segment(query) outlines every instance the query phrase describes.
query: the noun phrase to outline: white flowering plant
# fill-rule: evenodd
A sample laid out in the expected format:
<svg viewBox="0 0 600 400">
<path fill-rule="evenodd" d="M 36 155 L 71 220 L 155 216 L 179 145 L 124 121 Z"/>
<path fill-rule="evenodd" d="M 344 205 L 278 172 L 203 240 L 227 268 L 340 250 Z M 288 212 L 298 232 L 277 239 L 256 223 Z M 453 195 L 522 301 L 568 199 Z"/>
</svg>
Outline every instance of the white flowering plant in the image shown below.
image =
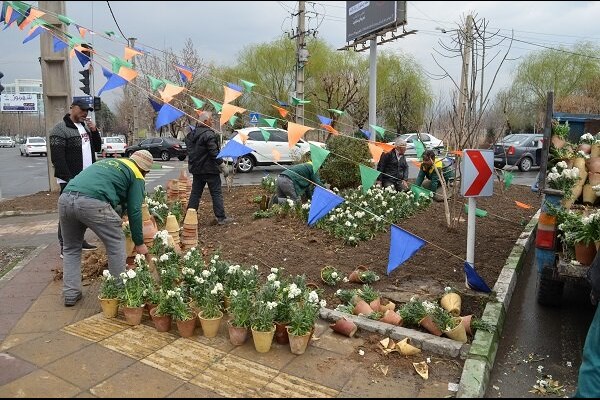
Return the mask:
<svg viewBox="0 0 600 400">
<path fill-rule="evenodd" d="M 276 178 L 270 175 L 265 175 L 261 180 L 261 186 L 267 194 L 271 194 L 275 193 L 276 189 Z"/>
<path fill-rule="evenodd" d="M 271 301 L 255 300 L 253 307 L 253 314 L 251 324 L 252 328 L 257 331 L 263 332 L 267 332 L 271 331 L 274 327 L 274 323 L 277 304 L 277 301 Z"/>
<path fill-rule="evenodd" d="M 185 303 L 182 294 L 182 289 L 178 287 L 177 288 L 165 290 L 164 288 L 159 291 L 159 300 L 157 304 L 157 309 L 155 312 L 155 316 L 164 316 L 169 315 L 174 317 L 177 309 L 177 303 Z"/>
<path fill-rule="evenodd" d="M 121 273 L 120 276 L 123 282 L 123 289 L 120 293 L 120 301 L 124 306 L 129 307 L 140 307 L 144 305 L 143 288 L 140 278 L 135 270 L 131 269 Z"/>
<path fill-rule="evenodd" d="M 579 179 L 579 169 L 575 167 L 569 169 L 565 161 L 559 161 L 550 171 L 547 176 L 548 184 L 550 188 L 563 191 L 565 197 L 570 197 L 572 193 L 573 188 Z"/>
<path fill-rule="evenodd" d="M 586 133 L 582 135 L 579 140 L 579 144 L 587 144 L 591 145 L 595 143 L 596 141 L 596 137 L 593 135 L 589 133 Z"/>
<path fill-rule="evenodd" d="M 181 272 L 179 265 L 181 257 L 174 251 L 170 251 L 161 255 L 154 259 L 160 278 L 160 286 L 162 290 L 172 290 L 177 287 L 182 279 Z"/>
<path fill-rule="evenodd" d="M 153 202 L 160 203 L 167 203 L 167 193 L 163 186 L 162 185 L 158 185 L 153 188 L 154 190 L 150 198 Z"/>
<path fill-rule="evenodd" d="M 110 270 L 104 270 L 103 272 L 101 285 L 100 288 L 100 293 L 99 297 L 102 299 L 117 299 L 119 295 L 120 290 L 120 286 L 118 281 L 116 277 L 110 274 Z"/>
<path fill-rule="evenodd" d="M 423 302 L 418 299 L 413 297 L 406 303 L 402 306 L 398 312 L 402 318 L 405 324 L 409 326 L 418 326 L 419 322 L 428 314 Z"/>
<path fill-rule="evenodd" d="M 252 320 L 253 306 L 253 295 L 250 290 L 243 288 L 239 290 L 231 290 L 230 295 L 230 305 L 228 311 L 231 317 L 230 322 L 232 326 L 249 328 Z"/>
<path fill-rule="evenodd" d="M 173 243 L 169 241 L 170 236 L 167 230 L 161 230 L 156 232 L 154 236 L 153 241 L 148 251 L 152 254 L 158 256 L 169 252 L 174 251 Z"/>
<path fill-rule="evenodd" d="M 166 203 L 166 198 L 164 202 L 154 200 L 150 197 L 146 197 L 144 202 L 148 205 L 148 209 L 151 215 L 155 218 L 157 225 L 158 229 L 163 229 L 166 223 L 167 217 L 170 211 L 168 206 Z"/>
<path fill-rule="evenodd" d="M 341 281 L 343 277 L 339 270 L 333 266 L 325 266 L 321 271 L 321 277 L 322 279 L 326 284 L 330 286 L 334 286 Z"/>
<path fill-rule="evenodd" d="M 316 291 L 312 291 L 305 294 L 303 301 L 293 303 L 290 309 L 290 322 L 288 326 L 289 333 L 298 336 L 302 336 L 311 332 L 319 315 L 320 308 L 326 306 L 326 300 L 319 300 L 319 297 Z"/>
<path fill-rule="evenodd" d="M 213 285 L 209 286 L 207 291 L 203 293 L 203 294 L 199 299 L 198 305 L 201 311 L 201 317 L 209 319 L 216 318 L 223 315 L 221 310 L 222 306 L 223 290 L 223 283 L 217 282 Z"/>
</svg>

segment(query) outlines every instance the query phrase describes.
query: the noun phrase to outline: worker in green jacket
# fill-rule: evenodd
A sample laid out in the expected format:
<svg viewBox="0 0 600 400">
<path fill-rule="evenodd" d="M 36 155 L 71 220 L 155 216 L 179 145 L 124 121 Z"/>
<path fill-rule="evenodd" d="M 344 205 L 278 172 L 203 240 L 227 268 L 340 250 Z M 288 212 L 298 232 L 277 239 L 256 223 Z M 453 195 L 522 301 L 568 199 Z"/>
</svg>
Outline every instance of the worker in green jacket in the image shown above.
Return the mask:
<svg viewBox="0 0 600 400">
<path fill-rule="evenodd" d="M 122 217 L 116 210 L 127 212 L 132 238 L 136 246 L 135 250 L 139 254 L 147 254 L 148 250 L 143 241 L 142 218 L 141 207 L 145 197 L 145 182 L 144 177 L 151 168 L 154 157 L 146 150 L 135 151 L 129 158 L 101 160 L 89 166 L 69 181 L 59 198 L 58 205 L 59 217 L 63 238 L 63 293 L 65 306 L 70 307 L 75 305 L 82 296 L 81 279 L 81 260 L 82 244 L 86 228 L 91 229 L 101 240 L 105 247 L 108 260 L 108 268 L 112 276 L 118 276 L 125 271 L 126 260 L 125 237 L 122 228 Z"/>
<path fill-rule="evenodd" d="M 309 197 L 312 192 L 312 185 L 315 184 L 320 186 L 324 186 L 319 177 L 318 172 L 314 172 L 312 162 L 309 161 L 304 163 L 293 165 L 288 168 L 278 176 L 276 184 L 276 195 L 272 198 L 272 203 L 279 204 L 283 203 L 288 199 L 298 203 L 302 201 L 302 197 Z"/>
</svg>

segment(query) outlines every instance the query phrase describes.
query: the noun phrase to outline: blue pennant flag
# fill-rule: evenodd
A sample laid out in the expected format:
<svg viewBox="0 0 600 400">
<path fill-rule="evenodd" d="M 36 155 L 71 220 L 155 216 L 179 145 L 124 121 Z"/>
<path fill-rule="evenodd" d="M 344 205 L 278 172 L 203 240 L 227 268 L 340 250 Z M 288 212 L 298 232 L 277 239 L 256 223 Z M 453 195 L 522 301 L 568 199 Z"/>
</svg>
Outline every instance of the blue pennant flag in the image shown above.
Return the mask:
<svg viewBox="0 0 600 400">
<path fill-rule="evenodd" d="M 230 88 L 236 91 L 240 92 L 244 92 L 244 91 L 243 87 L 240 86 L 233 83 L 229 83 L 228 81 L 227 86 Z"/>
<path fill-rule="evenodd" d="M 322 125 L 331 125 L 331 124 L 333 120 L 330 118 L 324 117 L 326 116 L 317 115 Z"/>
<path fill-rule="evenodd" d="M 24 39 L 22 43 L 24 44 L 30 41 L 41 34 L 43 32 L 44 28 L 40 26 L 38 26 L 33 32 Z"/>
<path fill-rule="evenodd" d="M 464 270 L 466 277 L 466 283 L 468 287 L 474 290 L 490 294 L 491 290 L 485 282 L 477 273 L 474 268 L 469 262 L 465 261 L 464 266 Z"/>
<path fill-rule="evenodd" d="M 102 67 L 102 71 L 103 75 L 106 79 L 110 79 L 113 74 L 112 71 L 104 67 Z"/>
<path fill-rule="evenodd" d="M 53 40 L 53 48 L 54 52 L 58 52 L 66 48 L 68 48 L 68 44 L 62 41 L 56 37 L 54 37 Z"/>
<path fill-rule="evenodd" d="M 253 152 L 253 149 L 250 148 L 234 140 L 229 140 L 227 143 L 217 156 L 217 158 L 229 157 L 236 158 Z"/>
<path fill-rule="evenodd" d="M 311 201 L 308 219 L 308 225 L 312 226 L 333 209 L 343 202 L 344 199 L 330 191 L 316 185 Z"/>
<path fill-rule="evenodd" d="M 148 98 L 148 99 L 155 112 L 159 112 L 163 104 L 156 101 L 149 97 Z"/>
<path fill-rule="evenodd" d="M 290 105 L 289 104 L 283 101 L 277 100 L 278 104 L 282 107 L 286 107 Z"/>
<path fill-rule="evenodd" d="M 111 73 L 103 68 L 103 73 L 108 79 L 108 80 L 103 87 L 99 90 L 98 95 L 99 96 L 101 95 L 103 91 L 106 91 L 114 89 L 127 84 L 128 82 L 127 80 L 120 76 L 116 74 Z M 107 76 L 107 72 L 109 72 L 111 76 Z"/>
<path fill-rule="evenodd" d="M 424 240 L 400 228 L 395 225 L 391 225 L 391 233 L 390 246 L 387 270 L 387 276 L 395 269 L 411 257 L 425 244 Z"/>
<path fill-rule="evenodd" d="M 17 9 L 13 7 L 13 9 L 10 20 L 9 21 L 6 25 L 5 29 L 11 25 L 14 22 L 23 16 Z"/>
<path fill-rule="evenodd" d="M 370 139 L 371 135 L 371 133 L 367 130 L 360 129 L 360 132 L 368 139 Z"/>
<path fill-rule="evenodd" d="M 75 49 L 75 53 L 78 59 L 82 66 L 83 68 L 89 61 L 90 63 L 90 58 L 86 55 L 76 50 Z"/>
<path fill-rule="evenodd" d="M 163 105 L 158 113 L 156 120 L 155 127 L 158 130 L 163 126 L 175 121 L 179 118 L 184 115 L 184 112 L 174 107 L 167 103 L 163 104 Z"/>
</svg>

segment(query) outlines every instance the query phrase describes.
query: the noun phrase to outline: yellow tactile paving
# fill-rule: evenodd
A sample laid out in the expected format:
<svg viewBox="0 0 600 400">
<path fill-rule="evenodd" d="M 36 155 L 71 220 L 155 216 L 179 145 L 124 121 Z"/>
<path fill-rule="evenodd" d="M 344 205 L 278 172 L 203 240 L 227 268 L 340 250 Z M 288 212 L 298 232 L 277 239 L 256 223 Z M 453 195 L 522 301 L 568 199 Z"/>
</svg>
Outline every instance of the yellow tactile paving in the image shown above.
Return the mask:
<svg viewBox="0 0 600 400">
<path fill-rule="evenodd" d="M 175 341 L 178 336 L 168 333 L 159 332 L 153 327 L 149 327 L 145 325 L 137 325 L 123 331 L 115 334 L 100 342 L 99 344 L 133 358 L 140 360 L 144 358 Z"/>
<path fill-rule="evenodd" d="M 339 393 L 337 390 L 284 373 L 281 373 L 273 379 L 261 392 L 264 397 L 281 398 L 290 398 L 294 397 L 299 398 L 326 398 L 337 397 Z"/>
<path fill-rule="evenodd" d="M 224 357 L 227 353 L 202 344 L 193 339 L 181 338 L 151 354 L 141 361 L 141 362 L 173 375 L 184 380 L 189 380 L 198 375 L 206 368 L 210 365 Z"/>
<path fill-rule="evenodd" d="M 120 320 L 112 318 L 106 318 L 100 313 L 72 324 L 61 329 L 63 331 L 90 341 L 97 342 L 101 341 L 117 333 L 129 328 L 131 327 Z"/>
<path fill-rule="evenodd" d="M 277 376 L 278 371 L 254 362 L 232 355 L 228 355 L 212 365 L 199 375 L 189 381 L 190 383 L 212 391 L 224 397 L 262 397 L 262 389 L 272 380 Z"/>
</svg>

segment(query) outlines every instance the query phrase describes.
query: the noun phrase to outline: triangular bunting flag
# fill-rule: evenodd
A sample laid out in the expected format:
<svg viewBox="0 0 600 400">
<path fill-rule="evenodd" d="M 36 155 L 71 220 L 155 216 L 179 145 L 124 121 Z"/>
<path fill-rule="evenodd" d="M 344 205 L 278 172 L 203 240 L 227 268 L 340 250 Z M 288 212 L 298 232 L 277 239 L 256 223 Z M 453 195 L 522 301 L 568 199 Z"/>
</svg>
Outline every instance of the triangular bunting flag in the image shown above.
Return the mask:
<svg viewBox="0 0 600 400">
<path fill-rule="evenodd" d="M 321 125 L 321 127 L 322 127 L 329 132 L 335 135 L 339 135 L 339 132 L 334 128 L 330 125 Z"/>
<path fill-rule="evenodd" d="M 277 120 L 273 118 L 274 119 L 261 118 L 262 120 L 263 121 L 271 127 L 275 127 Z"/>
<path fill-rule="evenodd" d="M 269 141 L 270 137 L 270 132 L 262 128 L 259 128 L 259 129 L 261 132 L 265 141 L 265 142 Z"/>
<path fill-rule="evenodd" d="M 383 149 L 384 153 L 386 153 L 392 150 L 394 150 L 395 146 L 391 144 L 380 142 L 375 142 L 374 144 Z"/>
<path fill-rule="evenodd" d="M 199 109 L 203 107 L 205 104 L 205 102 L 195 97 L 190 95 L 190 97 L 194 103 L 195 109 Z"/>
<path fill-rule="evenodd" d="M 308 225 L 312 226 L 333 209 L 343 202 L 344 199 L 330 191 L 316 185 L 312 196 L 308 219 Z"/>
<path fill-rule="evenodd" d="M 239 135 L 243 144 L 246 144 L 249 136 L 247 134 L 239 133 Z"/>
<path fill-rule="evenodd" d="M 84 43 L 84 40 L 78 37 L 73 36 L 69 38 L 69 42 L 68 44 L 70 48 L 79 47 Z"/>
<path fill-rule="evenodd" d="M 485 282 L 477 273 L 473 267 L 470 263 L 465 261 L 464 266 L 464 270 L 466 277 L 466 284 L 468 288 L 478 291 L 482 292 L 487 293 L 491 292 L 491 290 Z"/>
<path fill-rule="evenodd" d="M 280 114 L 282 118 L 286 118 L 287 114 L 288 116 L 288 112 L 287 110 L 283 108 L 278 106 L 272 105 L 275 109 L 277 109 Z"/>
<path fill-rule="evenodd" d="M 88 31 L 88 29 L 84 27 L 80 26 L 77 26 L 79 33 L 82 38 L 85 38 L 85 36 Z"/>
<path fill-rule="evenodd" d="M 239 117 L 235 115 L 234 115 L 229 119 L 228 123 L 229 123 L 231 127 L 234 127 L 235 122 L 236 122 Z"/>
<path fill-rule="evenodd" d="M 369 167 L 359 164 L 360 173 L 361 175 L 362 191 L 365 195 L 367 192 L 373 185 L 375 183 L 381 172 Z"/>
<path fill-rule="evenodd" d="M 143 53 L 127 46 L 124 49 L 124 55 L 123 59 L 128 61 L 132 59 L 134 56 L 138 55 L 142 55 Z"/>
<path fill-rule="evenodd" d="M 515 201 L 515 204 L 519 207 L 525 209 L 530 209 L 533 207 L 529 205 L 518 201 Z"/>
<path fill-rule="evenodd" d="M 317 115 L 317 116 L 320 121 L 322 125 L 331 125 L 331 124 L 333 120 L 331 118 L 327 118 L 327 117 L 321 115 Z"/>
<path fill-rule="evenodd" d="M 227 143 L 217 156 L 217 158 L 229 157 L 236 158 L 240 157 L 247 154 L 252 153 L 252 149 L 240 143 L 235 140 L 229 140 Z"/>
<path fill-rule="evenodd" d="M 275 161 L 278 162 L 281 158 L 281 154 L 278 150 L 274 149 L 272 149 L 272 154 Z"/>
<path fill-rule="evenodd" d="M 19 27 L 19 29 L 23 30 L 26 26 L 26 25 L 30 23 L 32 21 L 28 21 L 28 17 L 30 13 L 31 9 L 31 7 L 29 7 L 27 8 L 21 12 L 21 16 L 17 22 L 17 24 Z"/>
<path fill-rule="evenodd" d="M 88 62 L 90 62 L 90 58 L 88 56 L 81 52 L 77 50 L 75 50 L 75 54 L 77 58 L 82 66 L 83 67 L 85 67 Z"/>
<path fill-rule="evenodd" d="M 111 74 L 104 86 L 99 90 L 98 95 L 99 96 L 105 91 L 111 90 L 127 84 L 127 80 L 117 74 Z M 108 72 L 110 71 L 105 71 Z"/>
<path fill-rule="evenodd" d="M 433 192 L 420 186 L 414 185 L 416 184 L 411 184 L 411 188 L 410 186 L 411 191 L 414 195 L 416 201 L 418 201 L 421 196 L 424 196 L 428 198 L 433 198 Z"/>
<path fill-rule="evenodd" d="M 335 113 L 340 116 L 344 114 L 345 112 L 340 110 L 334 109 L 328 109 L 328 111 Z"/>
<path fill-rule="evenodd" d="M 227 85 L 227 86 L 235 91 L 242 92 L 245 90 L 240 86 L 233 83 L 228 82 Z"/>
<path fill-rule="evenodd" d="M 129 82 L 130 82 L 138 76 L 138 72 L 132 69 L 122 66 L 119 71 L 118 75 L 122 76 L 124 78 Z"/>
<path fill-rule="evenodd" d="M 31 8 L 29 13 L 26 19 L 19 26 L 20 29 L 23 29 L 30 23 L 34 20 L 41 17 L 42 16 L 46 13 L 42 11 L 37 9 Z"/>
<path fill-rule="evenodd" d="M 106 79 L 110 79 L 112 77 L 113 73 L 109 70 L 104 67 L 102 67 L 102 71 L 103 75 Z"/>
<path fill-rule="evenodd" d="M 13 8 L 8 8 L 12 11 L 9 12 L 7 9 L 7 14 L 6 19 L 7 17 L 8 21 L 6 24 L 6 28 L 5 29 L 10 26 L 13 22 L 17 21 L 22 16 L 17 10 Z"/>
<path fill-rule="evenodd" d="M 163 81 L 159 79 L 149 75 L 146 75 L 148 78 L 150 82 L 152 90 L 156 91 L 157 90 L 164 85 L 165 85 Z"/>
<path fill-rule="evenodd" d="M 288 107 L 289 105 L 289 104 L 283 101 L 277 100 L 277 102 L 280 106 L 284 107 Z"/>
<path fill-rule="evenodd" d="M 65 25 L 70 26 L 74 21 L 70 18 L 66 16 L 62 15 L 58 14 L 60 15 L 57 15 L 58 20 L 64 23 Z"/>
<path fill-rule="evenodd" d="M 149 97 L 148 98 L 148 99 L 155 112 L 161 111 L 160 110 L 163 104 L 160 103 L 156 101 Z"/>
<path fill-rule="evenodd" d="M 177 64 L 176 63 L 175 67 L 178 71 L 180 75 L 181 79 L 184 84 L 192 80 L 193 74 L 193 72 L 189 67 Z"/>
<path fill-rule="evenodd" d="M 169 104 L 165 103 L 161 108 L 157 116 L 155 125 L 155 129 L 159 130 L 161 127 L 173 122 L 179 118 L 184 115 L 184 112 L 176 108 Z"/>
<path fill-rule="evenodd" d="M 244 80 L 240 79 L 240 81 L 244 87 L 246 92 L 250 93 L 252 90 L 252 88 L 257 84 Z"/>
<path fill-rule="evenodd" d="M 133 69 L 133 64 L 129 62 L 113 56 L 109 56 L 109 60 L 111 61 L 111 66 L 113 73 L 118 73 L 121 67 L 124 66 Z"/>
<path fill-rule="evenodd" d="M 229 103 L 233 101 L 242 95 L 242 91 L 238 91 L 226 86 L 224 86 L 224 98 L 223 103 Z"/>
<path fill-rule="evenodd" d="M 246 109 L 233 105 L 226 103 L 222 105 L 222 109 L 220 119 L 220 124 L 221 126 L 225 124 L 235 113 L 242 113 L 246 111 Z"/>
<path fill-rule="evenodd" d="M 422 157 L 425 151 L 425 147 L 421 141 L 419 140 L 414 140 L 413 142 L 417 158 L 422 161 Z"/>
<path fill-rule="evenodd" d="M 53 48 L 54 52 L 58 52 L 64 49 L 68 48 L 68 44 L 64 42 L 56 37 L 53 37 Z"/>
<path fill-rule="evenodd" d="M 513 173 L 509 171 L 501 171 L 503 172 L 504 182 L 505 189 L 508 189 L 511 185 L 514 178 L 514 173 Z"/>
<path fill-rule="evenodd" d="M 371 124 L 370 126 L 383 140 L 385 133 L 385 129 L 381 127 L 374 125 Z"/>
<path fill-rule="evenodd" d="M 218 113 L 220 113 L 222 110 L 222 105 L 219 103 L 210 99 L 207 100 L 210 102 L 217 112 Z"/>
<path fill-rule="evenodd" d="M 159 91 L 159 93 L 161 97 L 165 103 L 169 103 L 177 94 L 181 93 L 184 89 L 184 88 L 180 86 L 176 86 L 169 83 L 165 85 L 165 87 L 163 91 Z"/>
<path fill-rule="evenodd" d="M 309 104 L 310 102 L 309 100 L 305 100 L 296 98 L 297 97 L 292 97 L 292 105 L 296 106 L 299 105 Z"/>
<path fill-rule="evenodd" d="M 411 257 L 425 244 L 424 240 L 400 228 L 395 225 L 391 225 L 391 233 L 390 246 L 387 270 L 387 276 L 395 269 Z"/>
<path fill-rule="evenodd" d="M 475 215 L 478 217 L 486 217 L 488 214 L 488 212 L 484 210 L 477 208 L 476 207 Z M 469 210 L 468 204 L 464 204 L 465 214 L 469 215 L 468 214 L 468 210 Z"/>
<path fill-rule="evenodd" d="M 288 130 L 288 140 L 289 148 L 294 147 L 299 140 L 305 133 L 313 128 L 299 124 L 291 122 L 289 122 L 287 132 Z"/>
<path fill-rule="evenodd" d="M 383 149 L 376 145 L 371 143 L 368 143 L 369 150 L 375 163 L 378 163 L 380 159 L 383 152 Z"/>
<path fill-rule="evenodd" d="M 115 32 L 113 31 L 105 31 L 104 33 L 109 37 L 111 37 L 115 35 Z"/>
<path fill-rule="evenodd" d="M 22 43 L 24 44 L 30 41 L 40 35 L 44 30 L 44 28 L 40 26 L 31 29 L 27 36 L 23 41 Z"/>
<path fill-rule="evenodd" d="M 310 144 L 310 152 L 313 169 L 314 172 L 316 173 L 322 165 L 325 160 L 329 155 L 331 151 L 329 151 L 311 143 Z"/>
<path fill-rule="evenodd" d="M 360 132 L 367 138 L 365 139 L 370 139 L 371 137 L 371 132 L 367 130 L 361 129 L 360 128 Z"/>
</svg>

